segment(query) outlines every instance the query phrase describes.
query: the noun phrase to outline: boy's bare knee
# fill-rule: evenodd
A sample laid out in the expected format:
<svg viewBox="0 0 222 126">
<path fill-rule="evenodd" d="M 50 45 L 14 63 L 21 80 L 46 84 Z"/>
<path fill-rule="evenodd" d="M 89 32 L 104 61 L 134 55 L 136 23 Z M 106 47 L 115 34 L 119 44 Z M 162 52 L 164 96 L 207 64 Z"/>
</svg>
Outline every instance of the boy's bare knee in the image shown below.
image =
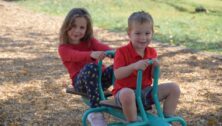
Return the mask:
<svg viewBox="0 0 222 126">
<path fill-rule="evenodd" d="M 126 89 L 122 89 L 120 96 L 120 100 L 122 104 L 132 104 L 133 101 L 134 103 L 135 99 L 135 94 L 133 90 L 128 88 L 124 88 Z"/>
<path fill-rule="evenodd" d="M 181 91 L 178 85 L 174 83 L 172 83 L 171 86 L 171 91 L 176 95 L 180 95 Z"/>
</svg>

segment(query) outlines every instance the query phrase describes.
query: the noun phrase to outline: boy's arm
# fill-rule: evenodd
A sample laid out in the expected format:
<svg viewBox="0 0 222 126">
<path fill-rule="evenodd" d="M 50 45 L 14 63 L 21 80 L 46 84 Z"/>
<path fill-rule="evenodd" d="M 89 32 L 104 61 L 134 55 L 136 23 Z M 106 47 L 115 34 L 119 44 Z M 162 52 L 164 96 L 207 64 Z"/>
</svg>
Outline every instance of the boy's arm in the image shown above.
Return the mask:
<svg viewBox="0 0 222 126">
<path fill-rule="evenodd" d="M 134 71 L 133 64 L 130 64 L 130 65 L 122 67 L 119 68 L 114 70 L 114 74 L 116 79 L 121 79 L 127 77 Z"/>
<path fill-rule="evenodd" d="M 114 70 L 114 74 L 116 79 L 121 79 L 127 77 L 135 70 L 140 70 L 138 69 L 143 70 L 145 70 L 149 64 L 147 61 L 148 60 L 140 60 L 136 62 L 128 65 L 126 66 L 121 67 Z"/>
</svg>

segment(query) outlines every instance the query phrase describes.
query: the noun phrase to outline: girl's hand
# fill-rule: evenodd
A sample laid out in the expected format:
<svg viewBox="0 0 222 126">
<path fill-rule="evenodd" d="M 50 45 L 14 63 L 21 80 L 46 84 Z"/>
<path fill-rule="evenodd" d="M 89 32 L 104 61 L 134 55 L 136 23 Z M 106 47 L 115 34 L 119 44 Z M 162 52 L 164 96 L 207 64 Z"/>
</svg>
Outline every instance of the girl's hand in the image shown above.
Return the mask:
<svg viewBox="0 0 222 126">
<path fill-rule="evenodd" d="M 153 61 L 153 65 L 155 66 L 159 66 L 159 62 L 157 58 L 152 59 Z"/>
<path fill-rule="evenodd" d="M 114 58 L 114 57 L 116 50 L 108 50 L 114 53 L 114 55 L 110 54 L 106 55 L 106 57 L 110 58 Z"/>
<path fill-rule="evenodd" d="M 148 64 L 147 60 L 141 60 L 137 62 L 136 61 L 133 65 L 133 68 L 136 70 L 140 70 L 138 69 L 144 70 L 148 67 L 149 63 Z"/>
<path fill-rule="evenodd" d="M 93 51 L 90 56 L 94 59 L 101 60 L 103 60 L 106 56 L 104 51 Z"/>
</svg>

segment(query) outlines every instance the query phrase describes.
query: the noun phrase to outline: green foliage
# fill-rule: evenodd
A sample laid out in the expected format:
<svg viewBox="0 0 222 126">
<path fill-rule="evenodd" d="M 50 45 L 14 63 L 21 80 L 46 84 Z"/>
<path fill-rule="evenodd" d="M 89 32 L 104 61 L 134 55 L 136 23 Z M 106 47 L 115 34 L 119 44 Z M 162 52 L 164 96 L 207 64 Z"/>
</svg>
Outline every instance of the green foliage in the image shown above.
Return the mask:
<svg viewBox="0 0 222 126">
<path fill-rule="evenodd" d="M 222 54 L 222 15 L 222 1 L 216 0 L 201 0 L 197 1 L 189 0 L 143 0 L 138 1 L 122 0 L 108 0 L 104 1 L 98 0 L 65 0 L 67 1 L 59 0 L 22 0 L 17 2 L 22 4 L 22 5 L 37 11 L 45 12 L 49 14 L 56 15 L 65 16 L 70 9 L 74 7 L 83 7 L 87 9 L 90 13 L 96 26 L 116 32 L 125 32 L 127 25 L 127 19 L 130 14 L 135 11 L 144 10 L 152 14 L 155 22 L 155 31 L 156 33 L 154 38 L 159 41 L 169 43 L 175 45 L 183 45 L 187 47 L 199 50 L 205 51 L 209 51 L 218 52 Z M 206 9 L 206 11 L 199 13 L 195 12 L 195 8 L 199 8 L 197 7 Z"/>
</svg>

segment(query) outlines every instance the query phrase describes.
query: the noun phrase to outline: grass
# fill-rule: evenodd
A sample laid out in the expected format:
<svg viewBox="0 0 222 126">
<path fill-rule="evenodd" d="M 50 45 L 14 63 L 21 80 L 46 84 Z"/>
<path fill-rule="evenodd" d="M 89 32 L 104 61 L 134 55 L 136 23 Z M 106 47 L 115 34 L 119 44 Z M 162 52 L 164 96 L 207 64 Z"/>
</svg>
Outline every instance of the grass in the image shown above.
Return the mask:
<svg viewBox="0 0 222 126">
<path fill-rule="evenodd" d="M 108 0 L 104 1 L 98 0 L 65 0 L 67 1 L 59 0 L 18 0 L 17 2 L 22 5 L 35 11 L 40 12 L 44 12 L 48 14 L 53 15 L 65 16 L 70 9 L 74 7 L 84 7 L 89 11 L 92 16 L 93 20 L 95 26 L 103 28 L 111 31 L 118 32 L 125 32 L 127 24 L 127 18 L 132 12 L 140 10 L 144 10 L 150 12 L 154 19 L 155 23 L 155 31 L 156 33 L 154 37 L 155 40 L 167 43 L 174 45 L 181 45 L 197 50 L 218 53 L 222 54 L 222 0 L 201 0 L 197 1 L 189 0 L 167 0 L 169 1 L 161 0 L 143 0 L 135 2 L 128 0 Z M 207 13 L 195 13 L 195 7 L 203 7 L 207 9 Z"/>
</svg>

